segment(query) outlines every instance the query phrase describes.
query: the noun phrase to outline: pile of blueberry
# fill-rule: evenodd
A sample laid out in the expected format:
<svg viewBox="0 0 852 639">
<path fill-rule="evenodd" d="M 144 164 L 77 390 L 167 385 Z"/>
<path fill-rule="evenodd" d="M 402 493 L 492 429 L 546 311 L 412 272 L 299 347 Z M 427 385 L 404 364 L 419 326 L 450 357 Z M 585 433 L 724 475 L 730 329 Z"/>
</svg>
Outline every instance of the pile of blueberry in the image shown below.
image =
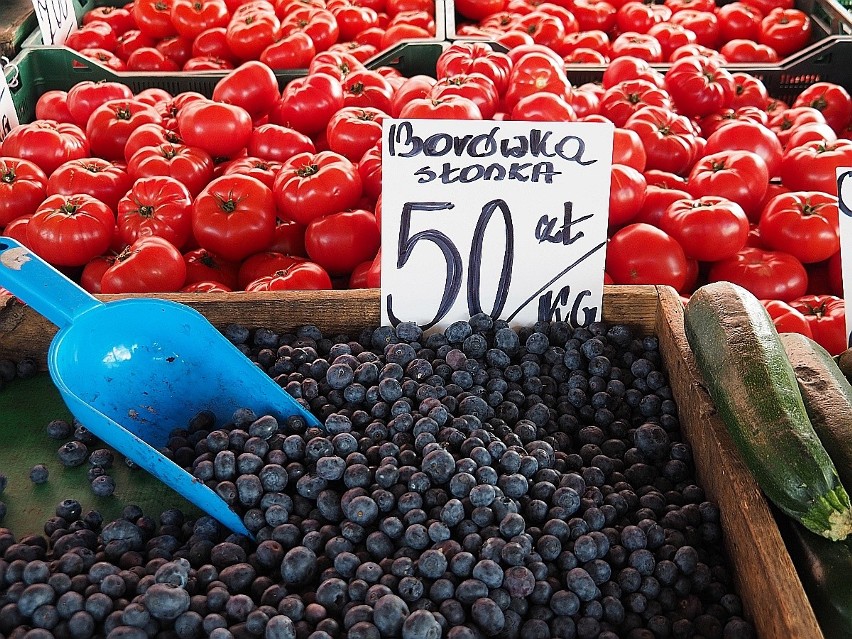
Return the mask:
<svg viewBox="0 0 852 639">
<path fill-rule="evenodd" d="M 556 322 L 515 330 L 482 314 L 426 337 L 413 323 L 326 338 L 314 326 L 283 334 L 229 325 L 224 334 L 325 424 L 312 429 L 298 416 L 284 422 L 241 408 L 226 425 L 200 413 L 185 430 L 174 431 L 165 452 L 223 497 L 242 518 L 255 540 L 230 533 L 209 517 L 190 520 L 174 509 L 155 519 L 128 505 L 120 519 L 107 523 L 72 499 L 61 503 L 41 535 L 18 539 L 0 528 L 0 633 L 6 637 L 211 638 L 321 639 L 644 638 L 753 638 L 725 565 L 718 509 L 695 483 L 691 452 L 680 436 L 676 406 L 663 371 L 656 337 L 635 337 L 627 326 L 596 323 L 582 329 Z"/>
</svg>

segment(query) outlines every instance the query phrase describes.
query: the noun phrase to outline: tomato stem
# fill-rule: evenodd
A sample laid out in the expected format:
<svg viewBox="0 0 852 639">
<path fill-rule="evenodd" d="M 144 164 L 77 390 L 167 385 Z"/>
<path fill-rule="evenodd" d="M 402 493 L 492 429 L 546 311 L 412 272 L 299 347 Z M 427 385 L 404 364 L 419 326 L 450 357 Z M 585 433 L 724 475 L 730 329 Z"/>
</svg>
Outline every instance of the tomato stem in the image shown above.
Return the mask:
<svg viewBox="0 0 852 639">
<path fill-rule="evenodd" d="M 10 168 L 2 173 L 2 177 L 0 177 L 0 181 L 5 183 L 10 184 L 14 182 L 16 178 L 16 174 L 14 169 Z"/>
<path fill-rule="evenodd" d="M 299 168 L 296 172 L 299 177 L 309 177 L 316 174 L 319 170 L 318 164 L 310 164 Z"/>
</svg>

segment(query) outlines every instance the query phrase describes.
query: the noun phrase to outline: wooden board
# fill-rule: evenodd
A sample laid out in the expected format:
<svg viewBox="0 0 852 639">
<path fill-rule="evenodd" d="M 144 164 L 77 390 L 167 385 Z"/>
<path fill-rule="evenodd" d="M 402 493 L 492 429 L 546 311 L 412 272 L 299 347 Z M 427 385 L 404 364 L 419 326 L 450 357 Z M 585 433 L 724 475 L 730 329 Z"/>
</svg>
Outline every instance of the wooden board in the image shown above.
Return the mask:
<svg viewBox="0 0 852 639">
<path fill-rule="evenodd" d="M 608 286 L 604 288 L 603 316 L 606 321 L 629 324 L 644 333 L 655 333 L 660 341 L 660 348 L 679 409 L 682 430 L 693 451 L 698 478 L 709 499 L 720 505 L 727 553 L 747 615 L 754 623 L 760 639 L 824 639 L 765 499 L 741 460 L 701 381 L 684 333 L 682 303 L 673 288 L 652 286 Z M 352 334 L 379 323 L 380 298 L 377 290 L 298 292 L 284 294 L 250 293 L 161 295 L 185 303 L 200 311 L 218 328 L 234 322 L 251 327 L 264 326 L 280 332 L 304 324 L 315 324 L 325 332 L 346 332 Z M 43 364 L 55 327 L 27 307 L 10 298 L 0 299 L 0 357 L 34 357 Z M 125 296 L 101 296 L 105 301 Z"/>
</svg>

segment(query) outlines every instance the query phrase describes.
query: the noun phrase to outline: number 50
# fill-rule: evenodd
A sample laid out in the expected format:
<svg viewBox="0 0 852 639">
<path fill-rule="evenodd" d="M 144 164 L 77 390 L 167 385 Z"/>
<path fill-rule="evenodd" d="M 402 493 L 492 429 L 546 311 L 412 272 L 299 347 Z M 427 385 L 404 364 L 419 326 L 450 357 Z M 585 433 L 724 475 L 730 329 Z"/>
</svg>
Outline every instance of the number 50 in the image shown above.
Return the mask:
<svg viewBox="0 0 852 639">
<path fill-rule="evenodd" d="M 445 260 L 446 272 L 442 296 L 435 317 L 422 328 L 428 329 L 442 320 L 456 302 L 462 283 L 463 259 L 452 239 L 440 230 L 430 228 L 410 235 L 411 217 L 414 212 L 434 212 L 452 210 L 455 205 L 449 202 L 407 202 L 402 208 L 397 249 L 397 270 L 405 266 L 418 242 L 422 240 L 434 243 L 441 251 Z M 514 230 L 510 211 L 505 201 L 500 198 L 486 203 L 482 208 L 475 227 L 470 247 L 467 280 L 467 303 L 470 316 L 481 312 L 481 264 L 485 231 L 495 212 L 499 209 L 502 215 L 504 226 L 505 249 L 494 303 L 490 315 L 496 318 L 502 311 L 506 301 L 511 281 L 514 257 Z M 396 326 L 401 320 L 393 313 L 392 293 L 386 296 L 386 309 L 391 323 Z"/>
</svg>

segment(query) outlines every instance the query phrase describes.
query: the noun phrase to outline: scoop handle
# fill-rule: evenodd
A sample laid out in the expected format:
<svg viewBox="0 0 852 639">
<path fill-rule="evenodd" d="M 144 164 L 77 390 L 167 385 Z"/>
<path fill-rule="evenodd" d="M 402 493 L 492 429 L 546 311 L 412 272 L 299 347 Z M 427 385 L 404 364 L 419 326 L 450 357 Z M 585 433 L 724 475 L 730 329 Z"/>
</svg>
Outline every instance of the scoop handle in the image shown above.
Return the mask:
<svg viewBox="0 0 852 639">
<path fill-rule="evenodd" d="M 10 237 L 0 236 L 0 285 L 19 298 L 58 327 L 63 328 L 70 325 L 76 317 L 89 310 L 103 305 L 100 301 L 17 241 Z"/>
</svg>

